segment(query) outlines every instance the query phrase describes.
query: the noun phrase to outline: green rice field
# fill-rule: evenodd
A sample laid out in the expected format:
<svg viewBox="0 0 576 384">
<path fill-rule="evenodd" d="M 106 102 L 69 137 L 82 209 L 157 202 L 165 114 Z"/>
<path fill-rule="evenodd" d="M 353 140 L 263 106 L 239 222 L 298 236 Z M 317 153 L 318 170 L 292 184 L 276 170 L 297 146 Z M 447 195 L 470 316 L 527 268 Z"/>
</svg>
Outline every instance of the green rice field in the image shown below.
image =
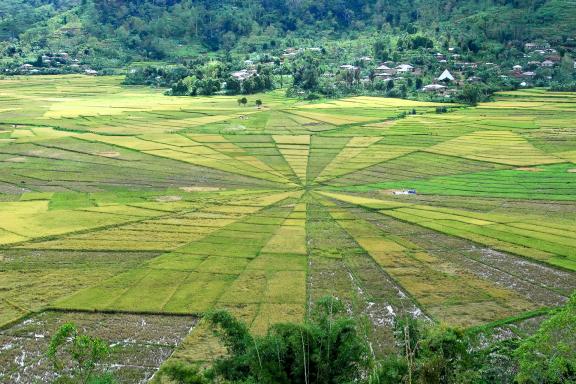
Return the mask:
<svg viewBox="0 0 576 384">
<path fill-rule="evenodd" d="M 449 104 L 449 113 L 436 114 L 438 104 L 396 99 L 365 97 L 307 102 L 286 98 L 280 91 L 249 97 L 248 106 L 240 106 L 235 97 L 169 97 L 151 88 L 122 86 L 120 77 L 39 76 L 0 80 L 0 330 L 0 344 L 7 342 L 22 320 L 42 314 L 69 316 L 161 316 L 168 325 L 173 317 L 184 330 L 186 317 L 194 319 L 170 358 L 205 364 L 224 351 L 200 319 L 205 312 L 223 307 L 244 321 L 255 333 L 264 334 L 271 324 L 305 319 L 314 300 L 329 294 L 343 299 L 353 316 L 367 320 L 366 334 L 377 356 L 393 348 L 392 321 L 405 313 L 430 321 L 465 327 L 484 325 L 563 304 L 576 287 L 576 94 L 533 89 L 496 94 L 494 101 L 471 107 Z M 35 376 L 19 376 L 24 367 L 0 368 L 0 382 L 31 382 Z M 253 102 L 258 98 L 264 102 L 259 110 Z"/>
</svg>

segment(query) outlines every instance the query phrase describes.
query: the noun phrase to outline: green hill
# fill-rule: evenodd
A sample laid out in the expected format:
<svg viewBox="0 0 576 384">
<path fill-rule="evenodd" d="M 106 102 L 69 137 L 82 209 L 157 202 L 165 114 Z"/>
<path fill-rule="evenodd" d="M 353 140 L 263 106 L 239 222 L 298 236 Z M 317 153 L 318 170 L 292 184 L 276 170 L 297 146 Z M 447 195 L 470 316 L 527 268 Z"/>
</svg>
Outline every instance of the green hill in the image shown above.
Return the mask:
<svg viewBox="0 0 576 384">
<path fill-rule="evenodd" d="M 0 51 L 5 60 L 30 58 L 41 52 L 65 50 L 77 56 L 86 56 L 91 63 L 102 66 L 117 66 L 130 62 L 145 60 L 177 61 L 201 53 L 228 51 L 245 53 L 291 46 L 300 41 L 309 40 L 319 44 L 326 41 L 346 41 L 374 35 L 402 36 L 417 33 L 426 35 L 440 45 L 451 44 L 476 47 L 480 50 L 488 50 L 540 39 L 559 45 L 571 45 L 575 36 L 576 22 L 576 3 L 570 0 L 460 1 L 436 0 L 304 0 L 295 2 L 286 0 L 22 0 L 3 0 L 0 6 Z"/>
</svg>

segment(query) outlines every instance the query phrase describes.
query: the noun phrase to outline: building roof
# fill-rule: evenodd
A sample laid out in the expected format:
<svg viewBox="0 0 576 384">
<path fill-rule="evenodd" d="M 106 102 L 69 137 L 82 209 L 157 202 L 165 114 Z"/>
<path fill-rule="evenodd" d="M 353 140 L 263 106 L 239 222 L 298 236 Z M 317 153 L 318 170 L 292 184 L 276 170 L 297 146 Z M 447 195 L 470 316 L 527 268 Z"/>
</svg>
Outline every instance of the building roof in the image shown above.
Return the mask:
<svg viewBox="0 0 576 384">
<path fill-rule="evenodd" d="M 396 69 L 400 72 L 408 72 L 413 70 L 414 68 L 412 65 L 408 64 L 401 64 L 397 66 L 396 65 Z"/>
<path fill-rule="evenodd" d="M 431 84 L 424 86 L 422 89 L 427 92 L 433 91 L 437 91 L 442 90 L 447 88 L 448 87 L 438 84 Z"/>
<path fill-rule="evenodd" d="M 444 80 L 454 81 L 455 79 L 448 69 L 445 69 L 443 73 L 439 76 L 438 81 L 446 81 Z"/>
</svg>

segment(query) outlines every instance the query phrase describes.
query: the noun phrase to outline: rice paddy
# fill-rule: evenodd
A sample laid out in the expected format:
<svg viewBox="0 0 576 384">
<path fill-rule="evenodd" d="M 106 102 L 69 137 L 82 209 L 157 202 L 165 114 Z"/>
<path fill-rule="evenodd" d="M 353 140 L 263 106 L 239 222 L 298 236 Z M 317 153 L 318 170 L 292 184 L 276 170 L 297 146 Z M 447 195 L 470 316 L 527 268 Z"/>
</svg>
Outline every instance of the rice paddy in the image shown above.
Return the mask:
<svg viewBox="0 0 576 384">
<path fill-rule="evenodd" d="M 462 327 L 481 325 L 564 303 L 576 286 L 576 127 L 576 96 L 537 89 L 497 94 L 495 101 L 474 107 L 451 105 L 450 113 L 435 114 L 437 104 L 395 99 L 360 97 L 314 103 L 291 100 L 276 92 L 249 97 L 249 106 L 239 106 L 235 97 L 166 97 L 157 89 L 121 86 L 120 77 L 39 76 L 0 82 L 0 323 L 2 340 L 12 340 L 23 318 L 48 316 L 50 324 L 63 317 L 159 316 L 166 325 L 174 319 L 180 330 L 171 347 L 157 346 L 162 360 L 175 348 L 172 358 L 206 364 L 223 350 L 202 321 L 192 327 L 205 312 L 224 307 L 240 318 L 256 333 L 264 333 L 272 323 L 304 320 L 314 300 L 328 294 L 343 298 L 352 314 L 369 322 L 366 333 L 377 355 L 393 347 L 392 323 L 395 317 L 405 314 Z M 0 372 L 0 382 L 25 382 L 30 376 L 18 376 L 18 372 L 37 363 L 32 359 Z M 8 357 L 35 347 L 6 341 Z M 154 363 L 133 377 L 148 377 Z M 257 97 L 264 102 L 260 110 L 252 104 Z M 186 318 L 192 330 L 184 332 Z"/>
</svg>

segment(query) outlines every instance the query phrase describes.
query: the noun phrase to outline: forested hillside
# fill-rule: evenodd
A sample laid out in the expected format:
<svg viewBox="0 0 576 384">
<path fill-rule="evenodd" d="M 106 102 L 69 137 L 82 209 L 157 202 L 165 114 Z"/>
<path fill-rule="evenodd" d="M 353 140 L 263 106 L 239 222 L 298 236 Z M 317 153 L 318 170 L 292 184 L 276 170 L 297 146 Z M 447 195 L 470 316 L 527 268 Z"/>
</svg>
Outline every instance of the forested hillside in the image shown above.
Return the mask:
<svg viewBox="0 0 576 384">
<path fill-rule="evenodd" d="M 475 49 L 491 49 L 495 46 L 520 43 L 539 38 L 558 43 L 571 44 L 576 24 L 576 2 L 568 0 L 486 0 L 464 1 L 441 0 L 189 0 L 3 0 L 0 5 L 0 47 L 5 58 L 25 57 L 37 52 L 62 50 L 91 57 L 91 61 L 113 66 L 136 60 L 176 60 L 193 56 L 198 53 L 225 50 L 236 50 L 246 52 L 291 46 L 294 40 L 310 38 L 317 42 L 334 39 L 352 39 L 384 32 L 398 36 L 407 34 L 422 33 L 443 44 L 469 45 Z"/>
</svg>

